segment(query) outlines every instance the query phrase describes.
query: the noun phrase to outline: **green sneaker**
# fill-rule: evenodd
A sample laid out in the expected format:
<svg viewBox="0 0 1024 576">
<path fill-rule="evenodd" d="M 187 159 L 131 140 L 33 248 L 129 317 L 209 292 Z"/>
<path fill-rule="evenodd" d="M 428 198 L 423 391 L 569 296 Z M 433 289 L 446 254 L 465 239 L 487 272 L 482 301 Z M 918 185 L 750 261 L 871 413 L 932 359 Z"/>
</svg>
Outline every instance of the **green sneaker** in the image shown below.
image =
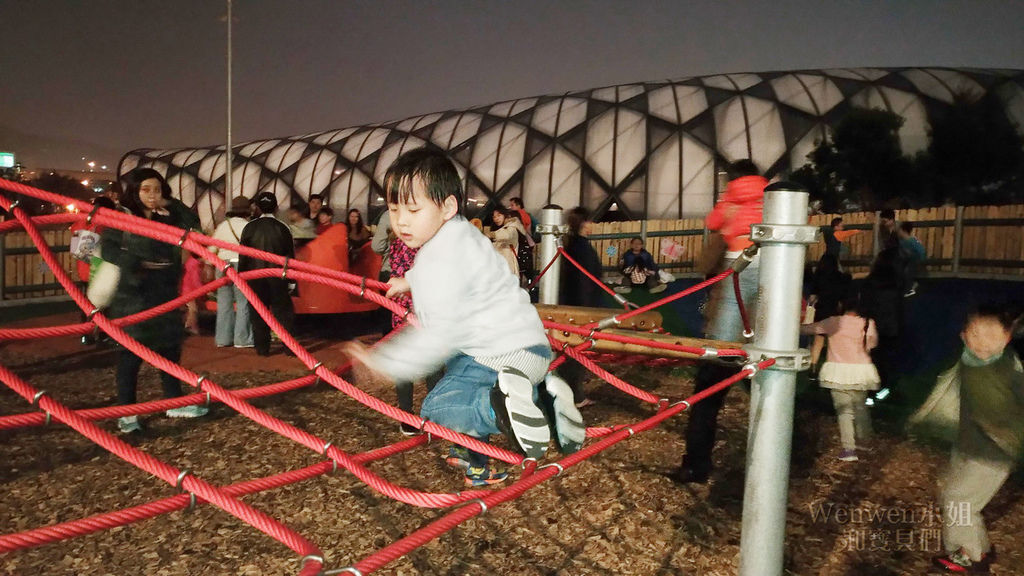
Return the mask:
<svg viewBox="0 0 1024 576">
<path fill-rule="evenodd" d="M 457 445 L 452 445 L 449 450 L 449 454 L 445 459 L 445 463 L 450 466 L 464 470 L 470 469 L 470 456 L 469 451 L 467 448 Z"/>
<path fill-rule="evenodd" d="M 204 416 L 210 411 L 206 406 L 192 405 L 166 410 L 165 415 L 172 418 L 196 418 Z"/>
<path fill-rule="evenodd" d="M 481 467 L 470 467 L 466 469 L 465 482 L 466 486 L 473 487 L 478 487 L 487 486 L 503 482 L 508 476 L 508 472 L 503 470 L 499 471 L 493 471 L 487 466 Z"/>
</svg>

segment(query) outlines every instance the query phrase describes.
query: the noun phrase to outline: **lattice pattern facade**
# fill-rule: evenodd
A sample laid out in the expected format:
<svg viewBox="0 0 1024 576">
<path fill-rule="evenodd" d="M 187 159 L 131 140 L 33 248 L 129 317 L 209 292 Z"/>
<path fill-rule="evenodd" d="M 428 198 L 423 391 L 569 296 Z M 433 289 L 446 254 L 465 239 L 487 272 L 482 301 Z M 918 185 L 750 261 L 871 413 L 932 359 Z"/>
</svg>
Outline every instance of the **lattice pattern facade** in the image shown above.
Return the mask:
<svg viewBox="0 0 1024 576">
<path fill-rule="evenodd" d="M 467 187 L 467 213 L 478 214 L 511 197 L 521 196 L 530 211 L 554 202 L 567 208 L 582 204 L 601 214 L 614 206 L 630 218 L 678 218 L 706 214 L 724 181 L 720 173 L 727 162 L 749 157 L 771 177 L 804 166 L 807 154 L 851 108 L 883 108 L 906 119 L 899 136 L 905 153 L 911 154 L 926 147 L 930 114 L 952 103 L 956 94 L 994 92 L 1004 104 L 1009 119 L 1024 133 L 1024 70 L 921 68 L 860 68 L 805 71 L 730 74 L 631 84 L 501 102 L 492 105 L 429 114 L 392 122 L 245 143 L 234 147 L 232 197 L 271 189 L 283 205 L 307 199 L 311 193 L 323 193 L 337 214 L 356 207 L 373 217 L 382 209 L 381 182 L 386 168 L 403 150 L 433 145 L 451 153 Z M 120 162 L 120 175 L 137 166 L 152 166 L 166 175 L 177 197 L 197 209 L 206 227 L 224 213 L 225 159 L 224 146 L 188 149 L 131 151 Z"/>
</svg>

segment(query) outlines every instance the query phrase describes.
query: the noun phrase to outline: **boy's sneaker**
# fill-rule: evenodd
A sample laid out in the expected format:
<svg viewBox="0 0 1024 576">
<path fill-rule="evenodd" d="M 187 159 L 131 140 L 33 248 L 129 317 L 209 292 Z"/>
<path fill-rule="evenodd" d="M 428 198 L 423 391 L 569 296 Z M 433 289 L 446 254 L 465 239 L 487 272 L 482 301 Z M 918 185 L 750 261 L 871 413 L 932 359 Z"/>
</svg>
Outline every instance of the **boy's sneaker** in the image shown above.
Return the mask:
<svg viewBox="0 0 1024 576">
<path fill-rule="evenodd" d="M 192 405 L 186 406 L 167 410 L 164 414 L 168 417 L 175 418 L 196 418 L 204 416 L 210 411 L 206 406 Z"/>
<path fill-rule="evenodd" d="M 507 471 L 492 471 L 489 466 L 483 466 L 481 467 L 470 467 L 466 469 L 465 482 L 466 486 L 473 487 L 478 487 L 487 486 L 503 482 L 508 476 Z"/>
<path fill-rule="evenodd" d="M 464 447 L 456 445 L 451 445 L 448 456 L 444 459 L 446 464 L 452 467 L 466 470 L 470 468 L 470 464 L 469 459 L 470 455 L 468 449 Z"/>
<path fill-rule="evenodd" d="M 856 453 L 856 449 L 843 449 L 838 456 L 838 460 L 848 462 L 858 461 L 859 459 Z"/>
<path fill-rule="evenodd" d="M 627 294 L 631 293 L 632 289 L 632 287 L 626 286 L 618 286 L 613 289 L 615 293 L 623 294 Z"/>
<path fill-rule="evenodd" d="M 415 427 L 406 423 L 402 422 L 400 425 L 400 430 L 403 435 L 408 436 L 413 436 L 418 435 L 420 431 Z"/>
<path fill-rule="evenodd" d="M 117 422 L 119 431 L 124 434 L 128 434 L 137 432 L 141 432 L 142 428 L 138 416 L 128 416 L 124 417 L 120 417 Z"/>
<path fill-rule="evenodd" d="M 543 409 L 557 447 L 564 454 L 575 453 L 582 447 L 586 437 L 586 430 L 582 416 L 578 408 L 573 402 L 573 394 L 571 389 L 563 379 L 554 373 L 548 373 L 545 379 L 545 385 L 546 391 L 540 395 Z"/>
<path fill-rule="evenodd" d="M 969 556 L 964 552 L 962 548 L 948 555 L 933 558 L 934 566 L 933 571 L 940 573 L 959 574 L 986 574 L 990 572 L 990 565 L 994 561 L 996 556 L 994 547 L 986 553 L 982 554 L 982 558 L 976 562 L 971 560 Z"/>
<path fill-rule="evenodd" d="M 667 287 L 667 284 L 661 283 L 660 283 L 648 291 L 652 294 L 654 294 L 659 293 L 665 291 Z"/>
<path fill-rule="evenodd" d="M 509 438 L 516 450 L 530 458 L 538 460 L 544 456 L 550 440 L 550 433 L 547 421 L 542 410 L 533 402 L 534 387 L 530 380 L 520 371 L 512 368 L 504 368 L 499 372 L 497 382 L 491 392 L 491 402 L 498 428 Z"/>
</svg>

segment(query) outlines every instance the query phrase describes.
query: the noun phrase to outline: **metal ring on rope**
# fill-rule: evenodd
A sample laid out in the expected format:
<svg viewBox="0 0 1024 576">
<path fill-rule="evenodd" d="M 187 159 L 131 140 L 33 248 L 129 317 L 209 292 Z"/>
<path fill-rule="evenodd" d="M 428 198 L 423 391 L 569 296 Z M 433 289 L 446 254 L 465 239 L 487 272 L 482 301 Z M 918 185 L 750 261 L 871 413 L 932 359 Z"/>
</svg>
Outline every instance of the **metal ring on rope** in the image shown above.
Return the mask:
<svg viewBox="0 0 1024 576">
<path fill-rule="evenodd" d="M 46 390 L 39 390 L 33 397 L 31 401 L 31 405 L 36 408 L 38 408 L 41 397 L 48 394 Z"/>
<path fill-rule="evenodd" d="M 101 311 L 99 307 L 95 307 L 89 312 L 87 316 L 87 320 L 91 321 L 94 316 Z"/>
<path fill-rule="evenodd" d="M 753 378 L 757 373 L 759 371 L 756 364 L 751 363 L 743 366 L 743 370 L 749 370 L 752 372 L 745 378 Z"/>
<path fill-rule="evenodd" d="M 191 229 L 187 229 L 177 243 L 178 248 L 182 247 L 187 238 L 187 237 L 191 231 Z"/>
<path fill-rule="evenodd" d="M 356 568 L 351 566 L 345 568 L 329 570 L 321 573 L 325 576 L 332 575 L 336 575 L 346 573 L 352 574 L 356 576 L 363 576 L 362 572 Z"/>
<path fill-rule="evenodd" d="M 206 392 L 206 397 L 205 406 L 208 410 L 211 404 L 211 394 L 208 392 Z"/>
<path fill-rule="evenodd" d="M 673 407 L 681 404 L 686 406 L 684 410 L 688 410 L 691 406 L 691 404 L 686 400 L 682 400 L 680 401 L 672 404 L 671 407 Z"/>
<path fill-rule="evenodd" d="M 20 200 L 14 200 L 10 205 L 9 209 L 8 210 L 13 213 L 14 209 L 19 206 L 20 202 Z"/>
<path fill-rule="evenodd" d="M 303 556 L 300 560 L 300 564 L 305 567 L 306 562 L 312 560 L 318 562 L 322 565 L 324 564 L 324 560 L 323 556 L 310 554 L 310 555 Z"/>
<path fill-rule="evenodd" d="M 286 279 L 287 278 L 287 274 L 289 259 L 286 255 L 282 271 L 282 279 Z"/>
<path fill-rule="evenodd" d="M 743 335 L 744 337 L 748 339 L 754 336 L 754 331 L 752 330 L 744 330 Z"/>
<path fill-rule="evenodd" d="M 183 489 L 183 481 L 186 476 L 192 473 L 188 469 L 184 469 L 178 475 L 175 483 L 175 487 L 178 491 Z"/>
<path fill-rule="evenodd" d="M 225 273 L 226 274 L 227 269 L 233 267 L 230 261 L 225 261 L 224 266 L 221 267 L 221 272 Z"/>
<path fill-rule="evenodd" d="M 196 506 L 196 497 L 195 493 L 191 492 L 189 492 L 189 504 L 187 510 L 191 511 L 192 509 L 193 511 Z"/>
<path fill-rule="evenodd" d="M 478 503 L 481 508 L 480 515 L 486 514 L 488 508 L 485 502 L 481 498 L 477 498 L 468 501 L 464 504 L 466 505 L 474 503 Z"/>
<path fill-rule="evenodd" d="M 527 465 L 531 462 L 535 464 L 537 463 L 537 459 L 530 457 L 525 457 L 520 463 L 521 468 L 526 469 Z"/>
<path fill-rule="evenodd" d="M 560 476 L 565 469 L 562 465 L 557 462 L 552 462 L 542 466 L 538 466 L 537 471 L 541 471 L 545 468 L 553 467 L 558 468 L 558 473 L 554 476 Z"/>
<path fill-rule="evenodd" d="M 359 297 L 362 298 L 364 297 L 366 286 L 366 282 L 367 278 L 362 276 L 361 280 Z"/>
</svg>

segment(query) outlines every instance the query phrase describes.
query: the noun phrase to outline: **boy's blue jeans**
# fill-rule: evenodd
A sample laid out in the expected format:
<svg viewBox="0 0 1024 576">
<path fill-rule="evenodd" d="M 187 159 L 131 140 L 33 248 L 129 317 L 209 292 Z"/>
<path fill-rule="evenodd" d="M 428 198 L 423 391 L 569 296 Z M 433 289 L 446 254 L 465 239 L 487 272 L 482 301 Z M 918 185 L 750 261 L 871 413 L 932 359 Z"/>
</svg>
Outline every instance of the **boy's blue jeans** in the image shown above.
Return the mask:
<svg viewBox="0 0 1024 576">
<path fill-rule="evenodd" d="M 472 357 L 459 353 L 447 362 L 444 375 L 424 399 L 420 413 L 422 418 L 482 441 L 486 442 L 491 434 L 500 434 L 491 402 L 491 390 L 497 381 L 498 372 L 477 362 Z M 474 467 L 486 466 L 488 456 L 470 450 L 470 465 Z M 546 355 L 551 351 L 545 346 L 528 348 L 530 352 Z"/>
</svg>

